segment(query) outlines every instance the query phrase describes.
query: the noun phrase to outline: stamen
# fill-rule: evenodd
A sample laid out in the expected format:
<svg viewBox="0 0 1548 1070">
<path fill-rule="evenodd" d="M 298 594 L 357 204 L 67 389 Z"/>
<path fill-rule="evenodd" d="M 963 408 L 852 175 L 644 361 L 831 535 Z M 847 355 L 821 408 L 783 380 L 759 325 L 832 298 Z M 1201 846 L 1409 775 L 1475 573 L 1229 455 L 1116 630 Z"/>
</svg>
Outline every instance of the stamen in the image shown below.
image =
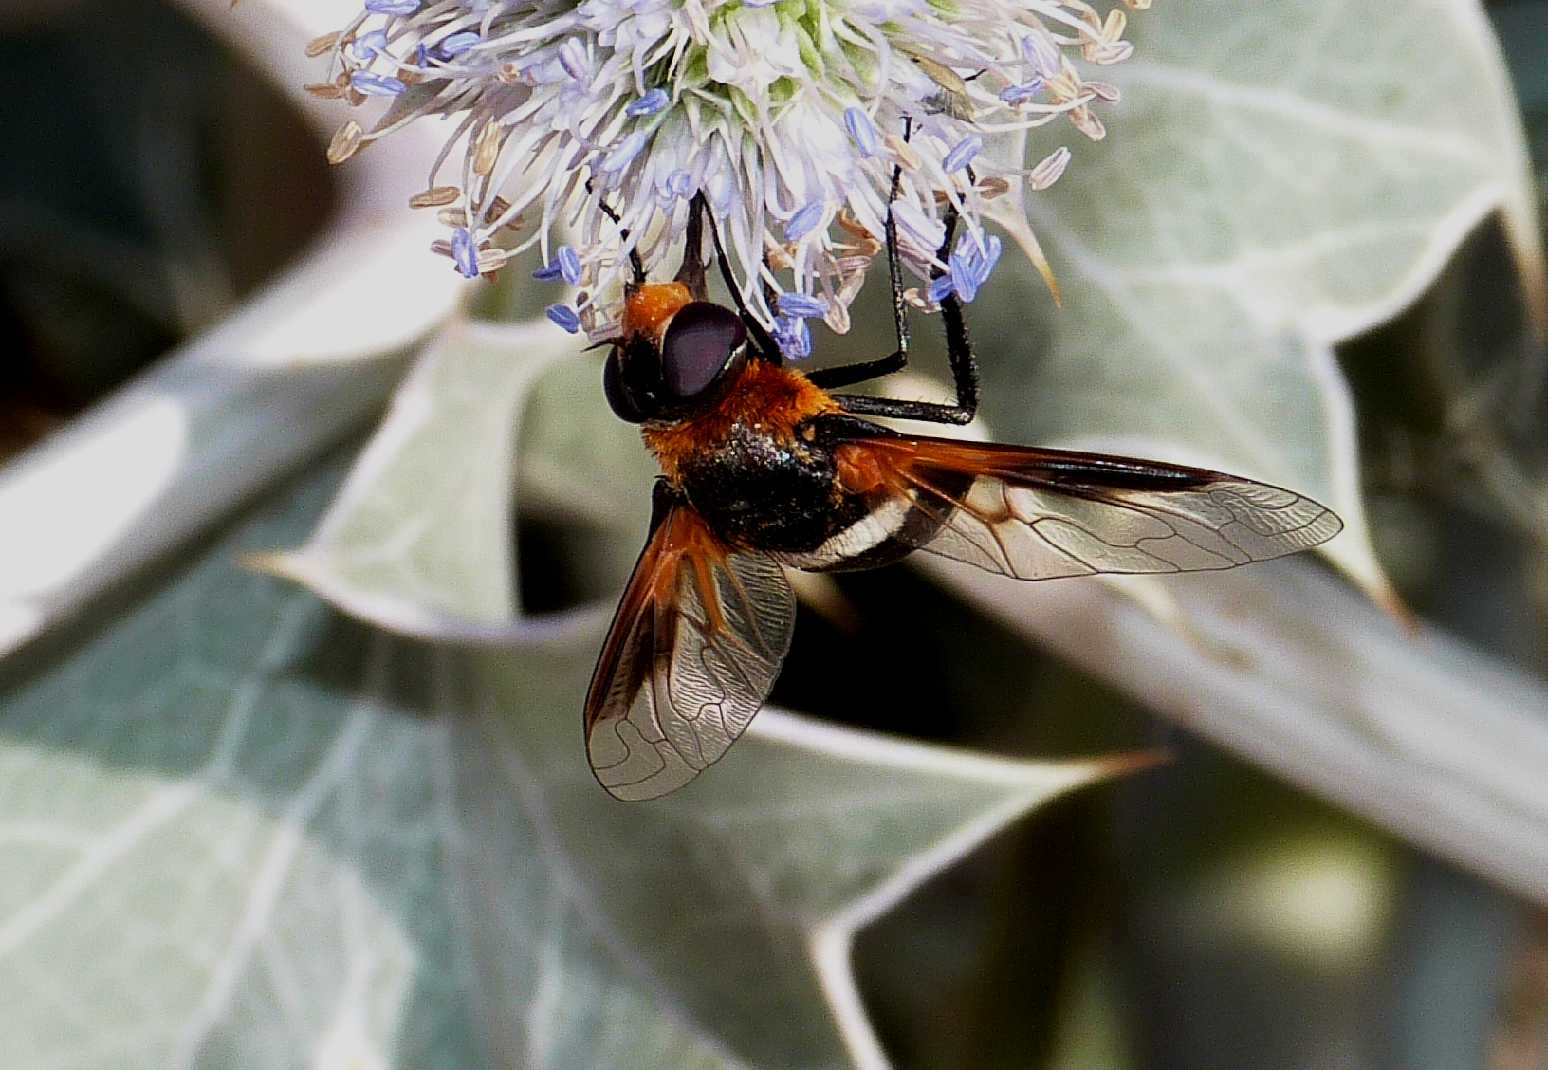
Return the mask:
<svg viewBox="0 0 1548 1070">
<path fill-rule="evenodd" d="M 797 293 L 786 292 L 780 294 L 777 302 L 778 310 L 783 316 L 799 318 L 819 318 L 825 315 L 827 308 L 827 302 L 811 296 Z"/>
<path fill-rule="evenodd" d="M 471 233 L 466 228 L 459 228 L 453 231 L 451 241 L 451 252 L 454 263 L 459 273 L 468 278 L 476 278 L 479 274 L 476 251 Z"/>
<path fill-rule="evenodd" d="M 1014 106 L 1035 98 L 1041 94 L 1044 88 L 1044 81 L 1040 78 L 1036 78 L 1031 81 L 1006 87 L 999 94 L 999 99 L 1005 103 Z"/>
<path fill-rule="evenodd" d="M 451 59 L 463 54 L 479 44 L 482 39 L 479 33 L 472 31 L 463 31 L 449 36 L 442 40 L 437 47 L 437 52 L 442 58 Z"/>
<path fill-rule="evenodd" d="M 664 203 L 668 204 L 677 199 L 685 199 L 691 197 L 694 191 L 692 176 L 686 170 L 676 170 L 667 177 L 662 185 Z"/>
<path fill-rule="evenodd" d="M 948 269 L 951 288 L 965 304 L 974 300 L 980 287 L 986 282 L 1002 253 L 1002 242 L 996 235 L 983 235 L 982 245 L 971 235 L 964 235 L 957 243 L 948 260 Z M 932 281 L 932 295 L 935 287 Z"/>
<path fill-rule="evenodd" d="M 485 123 L 479 130 L 474 140 L 471 162 L 473 172 L 481 177 L 488 177 L 493 170 L 503 142 L 503 131 L 498 123 L 491 121 Z"/>
<path fill-rule="evenodd" d="M 880 151 L 879 134 L 869 116 L 860 107 L 850 106 L 844 113 L 844 120 L 846 128 L 860 150 L 861 155 L 865 157 L 873 157 Z"/>
<path fill-rule="evenodd" d="M 844 207 L 836 214 L 834 222 L 843 230 L 853 237 L 867 244 L 875 244 L 875 235 L 863 225 L 848 207 Z"/>
<path fill-rule="evenodd" d="M 582 274 L 582 267 L 580 259 L 574 249 L 568 246 L 561 246 L 556 252 L 556 262 L 565 281 L 571 285 L 579 285 Z"/>
<path fill-rule="evenodd" d="M 772 334 L 783 355 L 792 360 L 800 360 L 810 356 L 812 348 L 810 332 L 806 319 L 784 316 L 775 318 Z"/>
<path fill-rule="evenodd" d="M 360 36 L 351 44 L 351 50 L 362 62 L 370 62 L 386 51 L 388 42 L 387 35 L 384 30 L 376 30 Z"/>
<path fill-rule="evenodd" d="M 677 198 L 687 198 L 691 196 L 694 190 L 692 176 L 686 170 L 676 170 L 668 177 L 665 188 Z"/>
<path fill-rule="evenodd" d="M 599 166 L 599 170 L 604 173 L 613 174 L 627 167 L 644 146 L 649 136 L 646 131 L 634 131 L 605 157 Z"/>
<path fill-rule="evenodd" d="M 1038 163 L 1030 172 L 1028 178 L 1028 186 L 1035 191 L 1041 191 L 1050 187 L 1061 177 L 1070 162 L 1071 154 L 1067 147 L 1062 146 Z"/>
<path fill-rule="evenodd" d="M 331 140 L 326 153 L 327 162 L 335 165 L 340 164 L 355 154 L 362 144 L 363 129 L 357 121 L 350 119 L 340 126 Z"/>
<path fill-rule="evenodd" d="M 963 251 L 960 246 L 948 259 L 949 272 L 947 278 L 951 288 L 964 303 L 970 303 L 976 295 L 977 289 L 976 277 L 968 254 Z M 931 290 L 932 294 L 935 288 L 932 282 Z"/>
<path fill-rule="evenodd" d="M 412 209 L 419 209 L 444 206 L 455 202 L 462 192 L 456 186 L 437 186 L 415 195 L 410 198 L 409 204 Z"/>
<path fill-rule="evenodd" d="M 566 304 L 553 304 L 545 307 L 545 314 L 548 319 L 569 333 L 574 334 L 578 332 L 581 325 L 580 318 L 576 311 Z"/>
<path fill-rule="evenodd" d="M 357 70 L 350 75 L 350 84 L 355 90 L 367 96 L 395 96 L 405 91 L 407 87 L 404 82 L 395 77 L 379 75 L 363 70 Z"/>
<path fill-rule="evenodd" d="M 491 275 L 504 267 L 511 254 L 505 250 L 496 248 L 486 248 L 479 251 L 477 257 L 477 268 L 479 273 L 486 276 Z"/>
<path fill-rule="evenodd" d="M 991 200 L 1004 195 L 1010 191 L 1010 182 L 1004 178 L 996 176 L 990 176 L 980 180 L 977 187 L 982 197 L 986 200 Z"/>
<path fill-rule="evenodd" d="M 311 40 L 305 47 L 305 55 L 309 58 L 316 58 L 333 50 L 342 36 L 338 31 L 324 34 Z"/>
<path fill-rule="evenodd" d="M 652 89 L 638 99 L 630 103 L 625 110 L 627 116 L 636 117 L 655 115 L 665 109 L 670 104 L 670 98 L 664 89 L 658 88 Z"/>
<path fill-rule="evenodd" d="M 1047 32 L 1039 30 L 1022 38 L 1022 53 L 1026 60 L 1043 79 L 1050 79 L 1058 76 L 1062 68 L 1062 54 Z"/>
<path fill-rule="evenodd" d="M 884 140 L 885 145 L 891 150 L 902 168 L 906 171 L 918 171 L 922 166 L 922 159 L 910 145 L 896 134 L 888 134 Z"/>
<path fill-rule="evenodd" d="M 825 210 L 824 204 L 819 200 L 805 206 L 795 213 L 786 224 L 785 234 L 787 241 L 798 242 L 820 224 Z"/>
<path fill-rule="evenodd" d="M 571 37 L 566 39 L 559 49 L 559 60 L 562 67 L 569 76 L 577 81 L 588 79 L 590 72 L 584 45 L 578 37 Z"/>
<path fill-rule="evenodd" d="M 983 145 L 982 139 L 976 135 L 969 135 L 957 143 L 942 161 L 943 170 L 949 174 L 962 170 L 981 152 Z"/>
</svg>

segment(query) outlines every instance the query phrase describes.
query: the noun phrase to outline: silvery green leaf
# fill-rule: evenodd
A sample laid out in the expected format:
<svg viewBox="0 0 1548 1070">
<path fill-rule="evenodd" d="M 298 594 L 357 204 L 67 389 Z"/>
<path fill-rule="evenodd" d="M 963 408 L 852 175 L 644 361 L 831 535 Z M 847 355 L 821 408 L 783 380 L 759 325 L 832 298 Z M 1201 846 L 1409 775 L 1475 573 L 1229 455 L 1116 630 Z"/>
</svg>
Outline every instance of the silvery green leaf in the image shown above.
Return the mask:
<svg viewBox="0 0 1548 1070">
<path fill-rule="evenodd" d="M 1197 733 L 1429 850 L 1539 902 L 1548 902 L 1548 790 L 1540 773 L 1548 761 L 1548 691 L 1541 682 L 1433 628 L 1404 629 L 1342 582 L 1294 560 L 1193 576 L 1015 584 L 968 567 L 918 556 L 922 566 L 977 607 L 1029 641 L 1045 646 Z M 1151 600 L 1156 590 L 1169 601 L 1169 617 L 1157 613 Z"/>
<path fill-rule="evenodd" d="M 533 381 L 523 418 L 519 459 L 519 490 L 525 504 L 565 514 L 615 530 L 634 543 L 629 562 L 643 540 L 650 512 L 651 482 L 660 471 L 643 446 L 638 427 L 619 420 L 607 406 L 602 390 L 602 356 L 591 352 L 550 366 Z"/>
<path fill-rule="evenodd" d="M 535 380 L 554 362 L 575 357 L 576 341 L 546 321 L 506 326 L 464 321 L 451 325 L 423 355 L 396 392 L 390 410 L 315 533 L 296 551 L 258 555 L 255 564 L 304 583 L 348 612 L 401 634 L 488 639 L 511 629 L 517 617 L 513 494 L 515 454 L 526 397 Z"/>
<path fill-rule="evenodd" d="M 1419 295 L 1466 233 L 1491 212 L 1503 211 L 1534 303 L 1542 297 L 1542 257 L 1521 129 L 1496 42 L 1475 0 L 1435 0 L 1415 6 L 1367 0 L 1295 0 L 1245 5 L 1205 2 L 1157 6 L 1130 19 L 1134 58 L 1099 73 L 1122 90 L 1122 102 L 1105 110 L 1108 138 L 1093 144 L 1060 123 L 1031 132 L 1028 165 L 1063 142 L 1075 153 L 1068 172 L 1051 190 L 1026 195 L 1025 210 L 1064 292 L 1064 309 L 1056 312 L 1039 282 L 974 309 L 990 366 L 989 413 L 1007 433 L 1199 461 L 1294 487 L 1324 500 L 1343 516 L 1349 528 L 1327 553 L 1374 594 L 1386 586 L 1372 554 L 1358 489 L 1352 409 L 1332 345 L 1389 317 Z M 1019 206 L 1009 197 L 995 203 L 1013 231 Z M 1035 328 L 1025 326 L 1028 307 L 1045 310 Z"/>
<path fill-rule="evenodd" d="M 984 838 L 1054 794 L 1125 766 L 1123 761 L 1043 765 L 984 758 L 828 727 L 767 710 L 740 746 L 687 790 L 656 805 L 620 805 L 594 784 L 583 755 L 578 710 L 600 633 L 496 652 L 424 645 L 339 617 L 304 589 L 238 568 L 240 553 L 293 540 L 310 528 L 338 479 L 326 468 L 301 487 L 283 488 L 235 533 L 139 602 L 82 627 L 59 657 L 10 662 L 0 686 L 0 1025 L 9 1063 L 123 1070 L 176 1066 L 545 1067 L 825 1067 L 883 1062 L 848 971 L 852 930 Z"/>
<path fill-rule="evenodd" d="M 408 213 L 404 202 L 422 183 L 418 166 L 437 143 L 435 131 L 413 128 L 338 170 L 340 207 L 303 258 L 217 326 L 179 346 L 102 402 L 0 470 L 0 654 L 9 653 L 77 612 L 104 588 L 188 538 L 281 473 L 370 419 L 388 396 L 413 350 L 455 311 L 465 287 L 446 262 L 425 253 L 425 245 L 442 231 L 429 215 Z M 227 0 L 182 0 L 185 9 L 259 58 L 277 83 L 317 107 L 298 87 L 308 79 L 297 12 L 250 0 L 234 13 Z M 306 6 L 309 17 L 329 17 L 320 2 Z M 337 124 L 336 107 L 319 121 Z"/>
</svg>

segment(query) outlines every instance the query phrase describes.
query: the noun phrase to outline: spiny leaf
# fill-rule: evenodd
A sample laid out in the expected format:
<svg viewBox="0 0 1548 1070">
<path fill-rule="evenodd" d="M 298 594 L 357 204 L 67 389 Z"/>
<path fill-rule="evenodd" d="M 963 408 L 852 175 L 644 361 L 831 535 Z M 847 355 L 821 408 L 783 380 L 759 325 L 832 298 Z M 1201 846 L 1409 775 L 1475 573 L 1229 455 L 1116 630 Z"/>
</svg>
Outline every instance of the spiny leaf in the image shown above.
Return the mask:
<svg viewBox="0 0 1548 1070">
<path fill-rule="evenodd" d="M 1534 303 L 1543 296 L 1542 256 L 1521 131 L 1493 36 L 1474 0 L 1393 5 L 1371 0 L 1285 0 L 1262 5 L 1172 4 L 1131 22 L 1136 56 L 1108 72 L 1123 91 L 1103 144 L 1073 144 L 1074 162 L 1058 185 L 1027 197 L 1026 210 L 1065 293 L 1064 312 L 1049 311 L 1046 296 L 985 302 L 985 347 L 996 381 L 989 412 L 1006 432 L 1192 459 L 1294 487 L 1321 498 L 1343 515 L 1349 531 L 1328 546 L 1328 555 L 1378 599 L 1388 588 L 1371 551 L 1359 492 L 1351 404 L 1332 355 L 1332 344 L 1384 320 L 1417 297 L 1467 232 L 1491 211 L 1504 212 Z M 1013 230 L 1020 224 L 1013 198 L 993 202 Z M 1030 330 L 1025 324 L 1028 306 L 1048 310 Z M 1038 154 L 1050 148 L 1047 130 L 1034 134 Z"/>
<path fill-rule="evenodd" d="M 848 934 L 908 889 L 1044 799 L 1133 762 L 1025 763 L 963 755 L 764 712 L 747 740 L 687 790 L 656 805 L 619 805 L 592 780 L 582 749 L 578 710 L 602 625 L 560 641 L 493 652 L 421 644 L 339 618 L 304 590 L 236 567 L 238 552 L 292 539 L 311 525 L 337 475 L 325 470 L 299 489 L 285 488 L 232 538 L 128 613 L 108 619 L 66 659 L 27 674 L 16 668 L 0 693 L 0 1028 L 17 1065 L 131 1068 L 189 1064 L 447 1067 L 828 1067 L 881 1058 L 848 976 Z"/>
<path fill-rule="evenodd" d="M 423 354 L 395 395 L 389 413 L 317 531 L 296 551 L 255 555 L 250 563 L 304 583 L 346 610 L 398 633 L 487 639 L 508 633 L 516 624 L 513 516 L 514 459 L 524 404 L 535 379 L 554 362 L 573 353 L 573 341 L 544 321 L 515 327 L 465 322 L 454 325 Z"/>
</svg>

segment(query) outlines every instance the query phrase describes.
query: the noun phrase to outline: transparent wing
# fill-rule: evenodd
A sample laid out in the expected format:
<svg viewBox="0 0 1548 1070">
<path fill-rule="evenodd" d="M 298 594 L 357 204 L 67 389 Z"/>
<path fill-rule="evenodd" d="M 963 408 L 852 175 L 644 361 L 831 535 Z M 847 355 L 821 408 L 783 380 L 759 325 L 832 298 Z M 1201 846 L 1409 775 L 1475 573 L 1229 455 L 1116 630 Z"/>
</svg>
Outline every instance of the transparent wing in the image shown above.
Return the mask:
<svg viewBox="0 0 1548 1070">
<path fill-rule="evenodd" d="M 735 553 L 714 537 L 691 506 L 670 503 L 640 558 L 618 608 L 588 690 L 584 722 L 589 762 L 600 784 L 615 797 L 631 801 L 659 797 L 677 789 L 720 758 L 745 729 L 771 690 L 790 642 L 795 614 L 794 594 L 779 565 L 764 555 Z"/>
<path fill-rule="evenodd" d="M 1219 472 L 1107 455 L 890 435 L 852 441 L 838 449 L 839 476 L 849 488 L 867 494 L 875 505 L 904 500 L 914 516 L 893 537 L 918 548 L 1012 577 L 1031 580 L 1104 573 L 1168 573 L 1222 569 L 1283 556 L 1321 544 L 1342 530 L 1339 517 L 1320 504 L 1294 492 Z"/>
</svg>

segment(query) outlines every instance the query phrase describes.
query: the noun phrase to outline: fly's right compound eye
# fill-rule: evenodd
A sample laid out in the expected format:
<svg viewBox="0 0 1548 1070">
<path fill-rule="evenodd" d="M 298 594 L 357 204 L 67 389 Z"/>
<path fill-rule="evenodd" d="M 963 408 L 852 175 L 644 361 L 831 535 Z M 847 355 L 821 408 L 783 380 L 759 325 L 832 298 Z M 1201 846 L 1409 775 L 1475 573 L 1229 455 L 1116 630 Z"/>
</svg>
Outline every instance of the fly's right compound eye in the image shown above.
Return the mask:
<svg viewBox="0 0 1548 1070">
<path fill-rule="evenodd" d="M 653 347 L 641 340 L 614 347 L 604 364 L 603 379 L 604 395 L 610 407 L 619 418 L 629 423 L 641 423 L 657 415 L 660 409 L 661 373 L 660 360 Z"/>
<path fill-rule="evenodd" d="M 607 364 L 602 365 L 602 393 L 614 415 L 626 423 L 638 424 L 648 420 L 653 409 L 649 396 L 642 396 L 625 371 L 624 363 L 629 358 L 622 345 L 615 345 L 612 352 L 607 354 Z"/>
</svg>

